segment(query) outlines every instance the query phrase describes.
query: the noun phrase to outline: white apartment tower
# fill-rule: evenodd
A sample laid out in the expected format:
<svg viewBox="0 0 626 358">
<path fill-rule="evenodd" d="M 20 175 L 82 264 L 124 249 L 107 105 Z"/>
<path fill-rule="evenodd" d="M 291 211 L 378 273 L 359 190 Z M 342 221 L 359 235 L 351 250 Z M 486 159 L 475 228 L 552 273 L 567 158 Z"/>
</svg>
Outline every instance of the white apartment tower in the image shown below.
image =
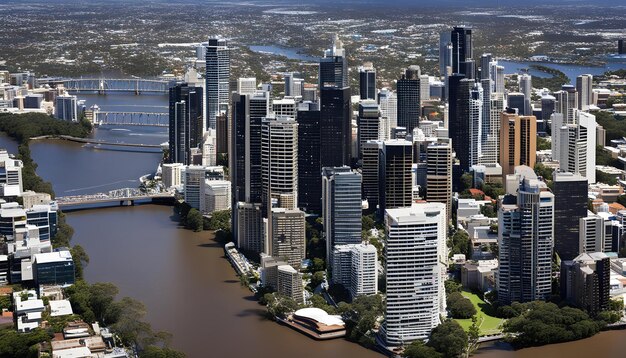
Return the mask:
<svg viewBox="0 0 626 358">
<path fill-rule="evenodd" d="M 262 198 L 266 204 L 268 200 L 279 200 L 278 205 L 289 209 L 297 208 L 298 179 L 298 124 L 292 117 L 274 116 L 269 116 L 262 119 L 261 132 L 261 169 L 263 186 L 262 191 Z"/>
<path fill-rule="evenodd" d="M 387 296 L 387 302 L 381 332 L 387 346 L 396 346 L 405 345 L 415 340 L 427 338 L 433 328 L 440 324 L 440 316 L 446 316 L 444 283 L 446 272 L 447 253 L 446 244 L 446 209 L 443 203 L 421 203 L 408 207 L 386 210 L 385 221 L 387 238 L 384 252 Z"/>
<path fill-rule="evenodd" d="M 498 225 L 499 266 L 497 275 L 498 299 L 503 304 L 509 304 L 514 301 L 521 302 L 547 299 L 552 291 L 552 257 L 554 242 L 554 196 L 544 182 L 538 180 L 532 169 L 528 167 L 516 167 L 515 180 L 519 183 L 517 195 L 506 195 L 503 200 L 498 211 Z"/>
</svg>

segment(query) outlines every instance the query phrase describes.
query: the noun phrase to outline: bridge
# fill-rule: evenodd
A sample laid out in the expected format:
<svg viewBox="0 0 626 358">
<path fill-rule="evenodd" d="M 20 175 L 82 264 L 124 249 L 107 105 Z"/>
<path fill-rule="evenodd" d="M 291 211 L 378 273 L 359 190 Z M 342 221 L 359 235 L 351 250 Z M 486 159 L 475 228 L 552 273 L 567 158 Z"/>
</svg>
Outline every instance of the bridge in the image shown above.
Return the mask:
<svg viewBox="0 0 626 358">
<path fill-rule="evenodd" d="M 117 125 L 140 126 L 146 126 L 169 127 L 169 113 L 157 112 L 125 112 L 103 111 L 97 110 L 93 112 L 93 125 Z"/>
<path fill-rule="evenodd" d="M 106 193 L 99 193 L 86 195 L 68 196 L 57 197 L 56 201 L 60 209 L 72 208 L 70 210 L 93 209 L 94 205 L 103 204 L 113 204 L 123 206 L 133 206 L 137 201 L 146 202 L 172 202 L 175 198 L 175 194 L 166 192 L 164 193 L 145 193 L 136 188 L 125 188 L 110 191 Z"/>
<path fill-rule="evenodd" d="M 147 93 L 168 93 L 172 81 L 167 80 L 131 78 L 127 79 L 95 78 L 82 78 L 78 79 L 64 79 L 53 83 L 62 83 L 67 90 L 71 92 L 97 92 L 103 94 L 110 92 L 132 92 L 136 94 Z"/>
<path fill-rule="evenodd" d="M 153 144 L 128 143 L 120 142 L 111 142 L 93 139 L 91 138 L 81 138 L 65 135 L 61 135 L 55 136 L 49 135 L 47 136 L 43 136 L 31 138 L 32 140 L 49 139 L 60 139 L 74 142 L 91 144 L 98 145 L 117 146 L 126 147 L 149 148 L 156 148 L 161 149 L 161 145 Z"/>
</svg>

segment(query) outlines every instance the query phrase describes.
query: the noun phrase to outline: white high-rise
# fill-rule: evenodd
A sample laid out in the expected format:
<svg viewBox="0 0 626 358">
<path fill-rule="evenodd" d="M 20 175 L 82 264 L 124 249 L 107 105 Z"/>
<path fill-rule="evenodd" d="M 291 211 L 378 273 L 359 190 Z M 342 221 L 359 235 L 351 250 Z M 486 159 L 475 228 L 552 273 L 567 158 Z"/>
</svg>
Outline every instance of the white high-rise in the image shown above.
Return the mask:
<svg viewBox="0 0 626 358">
<path fill-rule="evenodd" d="M 532 115 L 531 99 L 532 89 L 532 77 L 528 74 L 522 74 L 519 78 L 519 86 L 520 92 L 524 94 L 524 113 L 519 113 L 522 115 L 528 116 Z"/>
<path fill-rule="evenodd" d="M 261 134 L 261 162 L 262 166 L 261 170 L 263 187 L 262 188 L 262 200 L 266 203 L 270 198 L 278 201 L 278 206 L 293 209 L 297 207 L 298 180 L 298 124 L 292 117 L 273 116 L 269 116 L 262 119 Z"/>
<path fill-rule="evenodd" d="M 251 95 L 257 92 L 257 82 L 255 77 L 249 77 L 247 78 L 238 78 L 237 83 L 237 93 L 243 95 Z"/>
<path fill-rule="evenodd" d="M 559 168 L 563 171 L 579 174 L 587 178 L 588 182 L 591 184 L 596 182 L 595 168 L 596 142 L 596 130 L 597 126 L 595 116 L 586 112 L 575 109 L 573 111 L 573 123 L 569 124 L 562 124 L 562 114 L 557 114 L 553 115 L 553 139 L 556 139 L 553 145 L 553 158 L 559 161 Z"/>
<path fill-rule="evenodd" d="M 342 285 L 349 291 L 353 299 L 361 295 L 369 295 L 376 294 L 378 289 L 377 278 L 377 249 L 373 245 L 366 243 L 356 244 L 340 245 L 334 246 L 332 265 L 332 281 Z"/>
<path fill-rule="evenodd" d="M 470 150 L 470 167 L 479 164 L 479 157 L 483 155 L 481 150 L 482 142 L 483 101 L 483 89 L 480 84 L 476 84 L 470 91 L 469 108 L 469 124 L 470 144 L 469 142 Z"/>
<path fill-rule="evenodd" d="M 576 88 L 578 95 L 578 109 L 585 111 L 589 110 L 590 105 L 593 104 L 592 92 L 593 88 L 593 76 L 589 74 L 584 74 L 577 77 L 576 82 Z"/>
<path fill-rule="evenodd" d="M 530 167 L 518 166 L 515 174 L 507 176 L 507 192 L 509 192 L 509 183 L 517 183 L 517 195 L 506 195 L 498 211 L 498 227 L 499 265 L 497 277 L 498 299 L 502 304 L 509 304 L 514 301 L 523 302 L 548 299 L 552 291 L 552 257 L 554 242 L 554 196 L 550 191 L 545 183 L 539 180 L 534 172 Z"/>
<path fill-rule="evenodd" d="M 579 253 L 606 252 L 612 252 L 612 227 L 613 223 L 609 220 L 605 220 L 602 216 L 597 215 L 589 211 L 587 217 L 580 218 L 579 223 Z"/>
<path fill-rule="evenodd" d="M 446 316 L 444 281 L 446 273 L 447 252 L 446 245 L 446 206 L 440 203 L 420 203 L 409 207 L 386 210 L 385 221 L 387 237 L 384 254 L 387 300 L 383 323 L 380 330 L 387 346 L 397 346 L 404 345 L 416 340 L 427 338 L 433 328 L 440 324 L 440 316 Z"/>
<path fill-rule="evenodd" d="M 483 132 L 482 135 L 483 137 L 481 151 L 482 156 L 479 156 L 479 164 L 493 164 L 498 163 L 499 153 L 499 136 L 501 121 L 500 116 L 504 109 L 504 95 L 501 93 L 495 92 L 497 93 L 491 93 L 490 97 L 489 118 L 489 130 L 487 133 Z"/>
<path fill-rule="evenodd" d="M 382 117 L 388 118 L 390 128 L 397 128 L 397 98 L 395 93 L 391 90 L 387 88 L 384 88 L 379 91 L 378 97 L 381 114 Z"/>
<path fill-rule="evenodd" d="M 206 67 L 205 90 L 205 100 L 206 112 L 203 117 L 205 122 L 204 129 L 212 128 L 216 129 L 216 117 L 221 113 L 227 113 L 230 90 L 230 49 L 227 45 L 226 40 L 213 38 L 208 41 L 206 48 Z"/>
</svg>

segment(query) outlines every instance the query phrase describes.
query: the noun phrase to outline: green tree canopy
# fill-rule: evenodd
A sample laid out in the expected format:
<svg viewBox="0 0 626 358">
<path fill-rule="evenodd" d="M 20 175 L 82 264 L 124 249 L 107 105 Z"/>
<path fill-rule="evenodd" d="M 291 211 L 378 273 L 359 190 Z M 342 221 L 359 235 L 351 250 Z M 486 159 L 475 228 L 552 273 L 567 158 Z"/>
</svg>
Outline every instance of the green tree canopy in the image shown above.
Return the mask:
<svg viewBox="0 0 626 358">
<path fill-rule="evenodd" d="M 460 356 L 465 350 L 467 345 L 468 339 L 467 333 L 463 329 L 455 320 L 448 319 L 432 330 L 428 344 L 443 355 L 445 357 L 455 358 Z"/>
</svg>

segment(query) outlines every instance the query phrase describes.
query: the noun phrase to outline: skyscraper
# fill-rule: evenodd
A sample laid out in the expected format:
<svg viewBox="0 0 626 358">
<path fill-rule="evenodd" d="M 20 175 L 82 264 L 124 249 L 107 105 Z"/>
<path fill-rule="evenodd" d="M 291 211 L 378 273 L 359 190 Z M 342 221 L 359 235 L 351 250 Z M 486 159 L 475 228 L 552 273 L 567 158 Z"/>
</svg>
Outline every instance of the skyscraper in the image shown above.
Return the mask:
<svg viewBox="0 0 626 358">
<path fill-rule="evenodd" d="M 203 127 L 203 121 L 202 117 L 203 109 L 203 89 L 200 87 L 191 86 L 186 83 L 182 83 L 170 88 L 169 93 L 169 146 L 170 152 L 169 163 L 182 163 L 186 165 L 192 164 L 191 157 L 191 148 L 198 148 L 202 141 Z"/>
<path fill-rule="evenodd" d="M 388 118 L 390 128 L 394 128 L 398 126 L 397 121 L 397 98 L 394 92 L 387 88 L 382 88 L 378 95 L 378 99 L 382 118 L 383 117 Z"/>
<path fill-rule="evenodd" d="M 450 105 L 449 114 L 449 136 L 452 140 L 453 149 L 456 153 L 463 171 L 468 171 L 470 167 L 470 145 L 469 147 L 471 133 L 470 122 L 470 92 L 474 85 L 474 80 L 466 79 L 464 75 L 460 74 L 455 74 L 449 77 L 449 101 Z"/>
<path fill-rule="evenodd" d="M 482 156 L 481 145 L 482 147 L 483 136 L 482 132 L 483 128 L 483 107 L 484 103 L 483 94 L 483 89 L 481 85 L 476 82 L 470 91 L 469 106 L 469 163 L 469 167 L 479 164 L 479 157 Z"/>
<path fill-rule="evenodd" d="M 500 140 L 500 159 L 499 163 L 502 167 L 502 171 L 503 175 L 512 174 L 516 166 L 524 165 L 533 168 L 536 161 L 536 143 L 537 139 L 536 130 L 536 118 L 533 116 L 520 116 L 508 107 L 506 112 L 501 113 Z"/>
<path fill-rule="evenodd" d="M 619 39 L 618 42 L 618 54 L 626 54 L 626 40 L 622 39 Z"/>
<path fill-rule="evenodd" d="M 369 295 L 376 294 L 378 289 L 377 254 L 377 249 L 373 245 L 366 243 L 358 243 L 360 244 L 337 245 L 334 247 L 332 265 L 332 273 L 331 278 L 333 283 L 340 284 L 349 291 L 352 299 L 362 295 Z"/>
<path fill-rule="evenodd" d="M 554 249 L 562 260 L 573 260 L 579 253 L 579 226 L 580 220 L 587 217 L 587 208 L 588 186 L 587 179 L 578 174 L 555 171 L 553 175 L 554 213 L 554 226 L 560 229 L 555 234 L 555 245 Z"/>
<path fill-rule="evenodd" d="M 482 156 L 479 156 L 479 164 L 494 164 L 499 162 L 500 129 L 501 121 L 500 116 L 504 109 L 504 97 L 502 93 L 495 92 L 490 94 L 489 105 L 488 127 L 483 122 L 483 137 L 481 149 Z M 486 117 L 484 113 L 483 119 Z M 485 111 L 484 106 L 482 111 Z M 485 98 L 483 102 L 485 104 Z M 483 95 L 485 97 L 484 92 Z"/>
<path fill-rule="evenodd" d="M 592 184 L 596 182 L 595 168 L 596 148 L 596 125 L 595 116 L 586 112 L 575 109 L 572 111 L 573 117 L 573 122 L 569 124 L 563 124 L 562 115 L 556 113 L 553 117 L 553 127 L 552 135 L 554 148 L 552 154 L 554 159 L 559 161 L 559 167 L 562 171 L 566 171 L 579 174 L 587 178 L 588 182 Z"/>
<path fill-rule="evenodd" d="M 263 118 L 261 126 L 261 169 L 263 188 L 262 200 L 265 208 L 269 208 L 270 200 L 276 200 L 279 207 L 290 209 L 298 208 L 297 198 L 298 192 L 298 124 L 293 118 L 272 116 Z"/>
<path fill-rule="evenodd" d="M 306 244 L 305 227 L 305 217 L 304 212 L 297 210 L 291 210 L 283 208 L 273 208 L 271 211 L 269 252 L 272 257 L 287 261 L 293 268 L 300 268 L 302 261 L 305 257 Z"/>
<path fill-rule="evenodd" d="M 472 79 L 474 78 L 473 67 L 473 55 L 472 32 L 472 28 L 458 27 L 454 27 L 451 33 L 452 51 L 452 73 L 461 73 L 465 75 L 465 77 Z"/>
<path fill-rule="evenodd" d="M 362 198 L 368 201 L 369 209 L 374 209 L 378 206 L 379 200 L 379 164 L 380 150 L 382 149 L 383 141 L 367 141 L 362 148 L 362 166 L 361 170 L 362 174 Z"/>
<path fill-rule="evenodd" d="M 362 158 L 362 148 L 365 143 L 370 140 L 382 140 L 389 139 L 389 135 L 388 118 L 382 118 L 381 115 L 378 104 L 372 100 L 365 100 L 359 103 L 359 113 L 357 117 L 358 134 L 357 138 L 358 150 L 358 155 L 359 159 Z"/>
<path fill-rule="evenodd" d="M 452 55 L 453 47 L 451 41 L 451 32 L 447 31 L 440 33 L 439 48 L 439 69 L 441 77 L 447 77 L 452 70 Z"/>
<path fill-rule="evenodd" d="M 411 179 L 412 157 L 413 148 L 411 142 L 404 140 L 390 140 L 384 142 L 380 151 L 379 158 L 379 206 L 383 213 L 385 209 L 406 207 L 411 205 L 412 201 L 412 183 Z"/>
<path fill-rule="evenodd" d="M 578 95 L 575 87 L 571 85 L 564 85 L 561 90 L 554 93 L 556 101 L 555 113 L 563 114 L 565 122 L 563 123 L 573 123 L 573 111 L 578 108 Z"/>
<path fill-rule="evenodd" d="M 260 203 L 262 192 L 261 167 L 261 120 L 269 114 L 269 92 L 258 92 L 251 95 L 233 94 L 232 117 L 232 136 L 230 156 L 231 165 L 230 172 L 233 193 L 232 197 L 234 209 L 237 202 Z"/>
<path fill-rule="evenodd" d="M 410 134 L 417 125 L 419 121 L 421 113 L 420 86 L 420 70 L 419 66 L 409 66 L 397 83 L 397 125 L 406 128 L 408 134 Z"/>
<path fill-rule="evenodd" d="M 426 165 L 427 169 L 426 200 L 429 202 L 438 202 L 446 205 L 446 214 L 447 220 L 450 220 L 452 211 L 452 164 L 453 160 L 452 149 L 452 145 L 450 139 L 440 139 L 436 142 L 432 143 L 427 146 Z"/>
<path fill-rule="evenodd" d="M 491 68 L 493 60 L 493 57 L 491 53 L 486 53 L 481 56 L 480 61 L 480 80 L 491 79 L 492 79 L 492 75 Z"/>
<path fill-rule="evenodd" d="M 525 112 L 525 96 L 523 93 L 519 92 L 511 92 L 507 94 L 507 107 L 512 109 L 516 109 L 518 110 L 518 114 L 523 116 Z"/>
<path fill-rule="evenodd" d="M 376 71 L 371 62 L 367 62 L 362 66 L 359 67 L 359 78 L 360 96 L 361 100 L 366 100 L 368 99 L 373 100 L 377 100 L 376 75 Z"/>
<path fill-rule="evenodd" d="M 335 245 L 356 244 L 362 242 L 361 233 L 361 174 L 354 172 L 348 167 L 329 168 L 324 167 L 322 173 L 323 216 L 327 250 L 327 264 L 332 262 L 331 256 Z"/>
<path fill-rule="evenodd" d="M 204 117 L 205 122 L 204 129 L 216 128 L 216 117 L 222 112 L 228 113 L 228 104 L 230 92 L 230 50 L 225 39 L 210 38 L 206 50 L 206 76 L 205 80 L 206 100 L 206 114 Z"/>
<path fill-rule="evenodd" d="M 74 121 L 74 122 L 78 120 L 78 114 L 77 97 L 74 95 L 65 94 L 56 96 L 55 101 L 55 118 L 67 121 Z"/>
<path fill-rule="evenodd" d="M 265 246 L 263 230 L 263 220 L 261 204 L 259 203 L 249 203 L 239 202 L 235 212 L 238 217 L 237 220 L 237 229 L 236 233 L 237 246 L 242 250 L 259 254 L 265 251 Z"/>
<path fill-rule="evenodd" d="M 247 78 L 238 78 L 237 83 L 237 93 L 243 95 L 249 95 L 253 94 L 258 91 L 257 90 L 257 85 L 256 78 L 254 77 L 251 77 Z"/>
<path fill-rule="evenodd" d="M 578 109 L 585 111 L 589 110 L 590 105 L 593 104 L 592 92 L 593 86 L 593 76 L 589 74 L 584 74 L 577 77 L 576 82 L 576 90 L 578 94 Z"/>
<path fill-rule="evenodd" d="M 532 91 L 532 77 L 528 74 L 523 74 L 519 76 L 519 87 L 520 91 L 524 96 L 524 105 L 522 109 L 520 109 L 520 115 L 526 115 L 524 116 L 532 115 L 531 97 Z"/>
<path fill-rule="evenodd" d="M 333 167 L 346 165 L 350 165 L 351 159 L 352 128 L 351 123 L 350 98 L 350 87 L 338 88 L 327 87 L 320 90 L 321 96 L 320 127 L 320 143 L 321 153 L 320 158 L 322 167 Z"/>
<path fill-rule="evenodd" d="M 611 280 L 610 276 L 611 270 L 611 264 L 609 256 L 601 252 L 593 252 L 589 253 L 583 253 L 572 260 L 562 261 L 561 266 L 561 287 L 562 297 L 568 302 L 588 312 L 592 316 L 596 316 L 600 311 L 610 310 L 610 292 Z"/>
<path fill-rule="evenodd" d="M 322 186 L 320 180 L 321 169 L 320 158 L 320 153 L 322 149 L 320 146 L 320 113 L 318 105 L 314 103 L 307 102 L 300 104 L 298 110 L 297 118 L 298 126 L 298 205 L 307 212 L 321 213 L 321 191 Z"/>
<path fill-rule="evenodd" d="M 384 252 L 384 268 L 386 280 L 386 308 L 384 314 L 384 320 L 380 330 L 387 346 L 405 345 L 415 340 L 427 338 L 433 328 L 440 324 L 440 316 L 445 316 L 445 292 L 444 285 L 447 259 L 446 248 L 446 209 L 443 203 L 423 203 L 407 207 L 386 210 L 385 223 L 387 235 Z"/>
<path fill-rule="evenodd" d="M 526 302 L 536 300 L 545 300 L 550 296 L 552 289 L 552 256 L 554 240 L 554 196 L 549 190 L 544 182 L 538 180 L 531 168 L 525 166 L 516 168 L 516 179 L 519 183 L 517 195 L 506 195 L 503 200 L 498 211 L 498 227 L 499 265 L 497 277 L 498 301 L 503 304 L 509 304 L 513 302 Z"/>
<path fill-rule="evenodd" d="M 349 87 L 348 76 L 348 67 L 346 59 L 346 53 L 342 43 L 339 39 L 337 35 L 335 35 L 332 49 L 327 49 L 324 53 L 324 57 L 320 59 L 319 70 L 319 86 L 320 90 L 326 87 L 342 88 Z"/>
</svg>

